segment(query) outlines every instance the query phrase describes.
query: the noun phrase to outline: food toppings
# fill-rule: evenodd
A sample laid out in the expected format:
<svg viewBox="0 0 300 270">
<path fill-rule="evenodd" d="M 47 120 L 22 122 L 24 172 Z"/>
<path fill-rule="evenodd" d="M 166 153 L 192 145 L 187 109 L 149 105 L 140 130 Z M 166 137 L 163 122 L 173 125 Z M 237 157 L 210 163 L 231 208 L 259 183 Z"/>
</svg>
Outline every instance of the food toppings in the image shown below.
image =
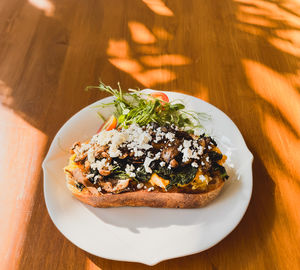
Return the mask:
<svg viewBox="0 0 300 270">
<path fill-rule="evenodd" d="M 214 177 L 228 178 L 226 171 L 221 162 L 224 158 L 217 147 L 215 141 L 210 137 L 203 134 L 199 137 L 190 134 L 174 125 L 159 126 L 155 123 L 151 123 L 143 127 L 133 124 L 126 128 L 121 128 L 109 130 L 103 130 L 99 133 L 93 136 L 89 142 L 85 143 L 76 143 L 72 146 L 71 151 L 74 155 L 71 165 L 67 166 L 65 170 L 72 174 L 76 182 L 76 186 L 80 191 L 85 187 L 94 187 L 94 191 L 104 193 L 115 193 L 145 189 L 152 190 L 154 186 L 165 191 L 173 191 L 180 192 L 181 190 L 193 192 L 204 192 L 210 182 L 214 181 Z M 80 166 L 82 173 L 78 176 L 78 171 L 68 170 L 68 167 L 75 164 Z"/>
<path fill-rule="evenodd" d="M 159 126 L 171 125 L 173 124 L 177 127 L 187 130 L 192 131 L 196 128 L 202 128 L 202 121 L 210 120 L 210 116 L 205 113 L 196 112 L 186 109 L 184 104 L 177 100 L 171 101 L 165 93 L 156 91 L 149 94 L 147 94 L 138 90 L 128 89 L 130 92 L 123 92 L 119 84 L 118 85 L 119 89 L 115 89 L 100 82 L 98 86 L 90 86 L 85 89 L 87 90 L 92 89 L 96 89 L 110 94 L 114 97 L 113 101 L 108 103 L 99 105 L 99 107 L 110 107 L 113 105 L 115 109 L 114 114 L 110 119 L 105 122 L 104 126 L 99 129 L 102 130 L 110 130 L 115 126 L 118 128 L 122 127 L 127 128 L 134 124 L 141 126 L 145 126 L 152 122 L 159 124 Z M 98 112 L 99 116 L 103 118 L 100 112 Z"/>
</svg>

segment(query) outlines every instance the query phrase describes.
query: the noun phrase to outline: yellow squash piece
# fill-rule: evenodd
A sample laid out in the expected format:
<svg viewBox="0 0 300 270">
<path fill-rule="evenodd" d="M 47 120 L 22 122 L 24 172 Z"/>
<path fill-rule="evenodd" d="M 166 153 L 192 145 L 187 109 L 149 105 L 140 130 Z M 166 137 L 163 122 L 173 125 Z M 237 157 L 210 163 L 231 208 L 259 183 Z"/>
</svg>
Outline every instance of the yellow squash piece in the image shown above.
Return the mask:
<svg viewBox="0 0 300 270">
<path fill-rule="evenodd" d="M 192 189 L 198 189 L 202 190 L 206 189 L 206 188 L 208 184 L 208 177 L 207 175 L 203 175 L 203 173 L 201 169 L 199 168 L 196 174 L 194 179 L 191 183 L 192 187 Z"/>
<path fill-rule="evenodd" d="M 76 154 L 74 154 L 70 157 L 69 162 L 69 163 L 65 168 L 64 166 L 64 171 L 66 172 L 70 172 L 69 173 L 73 171 L 75 169 L 81 167 L 73 160 L 76 158 Z"/>
<path fill-rule="evenodd" d="M 169 180 L 167 180 L 159 176 L 155 173 L 153 173 L 149 181 L 153 186 L 158 186 L 162 188 L 167 188 L 165 187 L 169 184 Z"/>
</svg>

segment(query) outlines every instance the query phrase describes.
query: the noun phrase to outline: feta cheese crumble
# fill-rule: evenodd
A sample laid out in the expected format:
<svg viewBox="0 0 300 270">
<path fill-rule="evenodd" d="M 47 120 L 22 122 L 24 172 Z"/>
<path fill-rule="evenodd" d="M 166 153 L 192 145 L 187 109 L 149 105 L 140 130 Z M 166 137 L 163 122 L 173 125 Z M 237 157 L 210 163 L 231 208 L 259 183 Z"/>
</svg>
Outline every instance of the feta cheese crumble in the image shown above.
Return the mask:
<svg viewBox="0 0 300 270">
<path fill-rule="evenodd" d="M 125 170 L 126 174 L 130 177 L 134 177 L 137 175 L 133 172 L 135 169 L 136 168 L 132 165 L 127 164 Z"/>
<path fill-rule="evenodd" d="M 192 162 L 191 166 L 197 168 L 198 166 L 198 165 L 196 162 Z"/>
<path fill-rule="evenodd" d="M 144 185 L 143 183 L 139 183 L 138 185 L 137 183 L 137 189 L 141 189 L 145 186 Z"/>
<path fill-rule="evenodd" d="M 203 181 L 202 182 L 206 180 L 206 179 L 204 175 L 200 175 L 199 178 L 199 180 Z"/>
</svg>

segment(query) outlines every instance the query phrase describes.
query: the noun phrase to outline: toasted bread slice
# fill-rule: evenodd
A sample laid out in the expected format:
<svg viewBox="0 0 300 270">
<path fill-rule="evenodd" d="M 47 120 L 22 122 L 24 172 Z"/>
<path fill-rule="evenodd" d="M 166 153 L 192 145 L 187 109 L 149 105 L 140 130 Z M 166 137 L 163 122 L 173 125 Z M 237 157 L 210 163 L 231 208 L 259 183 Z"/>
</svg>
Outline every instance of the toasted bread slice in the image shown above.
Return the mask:
<svg viewBox="0 0 300 270">
<path fill-rule="evenodd" d="M 109 193 L 104 194 L 98 193 L 92 193 L 85 187 L 81 192 L 76 188 L 75 183 L 71 176 L 67 175 L 67 186 L 75 197 L 84 203 L 91 205 L 91 206 L 105 208 L 110 207 L 133 206 L 141 206 L 161 208 L 197 208 L 205 206 L 217 197 L 224 185 L 224 181 L 220 178 L 215 184 L 210 187 L 209 191 L 202 193 L 191 193 L 161 192 L 156 189 L 150 192 L 146 189 L 115 194 Z"/>
</svg>

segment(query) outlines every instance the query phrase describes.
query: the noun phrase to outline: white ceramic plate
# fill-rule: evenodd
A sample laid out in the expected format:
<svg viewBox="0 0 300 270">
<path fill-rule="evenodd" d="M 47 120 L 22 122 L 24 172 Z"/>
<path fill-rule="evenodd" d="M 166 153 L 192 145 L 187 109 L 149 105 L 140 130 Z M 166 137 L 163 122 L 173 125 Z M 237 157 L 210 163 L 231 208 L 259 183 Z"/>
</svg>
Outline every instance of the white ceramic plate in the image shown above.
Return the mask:
<svg viewBox="0 0 300 270">
<path fill-rule="evenodd" d="M 196 111 L 209 113 L 213 119 L 205 124 L 206 129 L 215 138 L 222 152 L 228 156 L 227 167 L 230 178 L 226 183 L 219 197 L 206 207 L 198 209 L 159 209 L 143 207 L 129 207 L 105 209 L 95 208 L 85 205 L 72 197 L 65 184 L 65 179 L 63 168 L 68 162 L 68 150 L 75 141 L 85 141 L 95 134 L 102 121 L 97 116 L 95 105 L 110 102 L 112 97 L 101 100 L 83 109 L 66 122 L 54 138 L 43 164 L 44 176 L 44 195 L 49 214 L 54 223 L 64 236 L 80 248 L 94 255 L 109 259 L 143 263 L 149 265 L 153 265 L 164 260 L 196 253 L 203 251 L 215 245 L 225 237 L 237 226 L 244 214 L 249 203 L 252 191 L 252 165 L 253 157 L 246 145 L 241 134 L 236 126 L 222 111 L 207 103 L 194 97 L 174 92 L 164 92 L 169 96 L 170 100 L 181 99 L 188 108 Z M 102 114 L 108 117 L 113 109 L 106 108 L 101 110 Z M 145 92 L 153 91 L 149 89 Z"/>
</svg>

